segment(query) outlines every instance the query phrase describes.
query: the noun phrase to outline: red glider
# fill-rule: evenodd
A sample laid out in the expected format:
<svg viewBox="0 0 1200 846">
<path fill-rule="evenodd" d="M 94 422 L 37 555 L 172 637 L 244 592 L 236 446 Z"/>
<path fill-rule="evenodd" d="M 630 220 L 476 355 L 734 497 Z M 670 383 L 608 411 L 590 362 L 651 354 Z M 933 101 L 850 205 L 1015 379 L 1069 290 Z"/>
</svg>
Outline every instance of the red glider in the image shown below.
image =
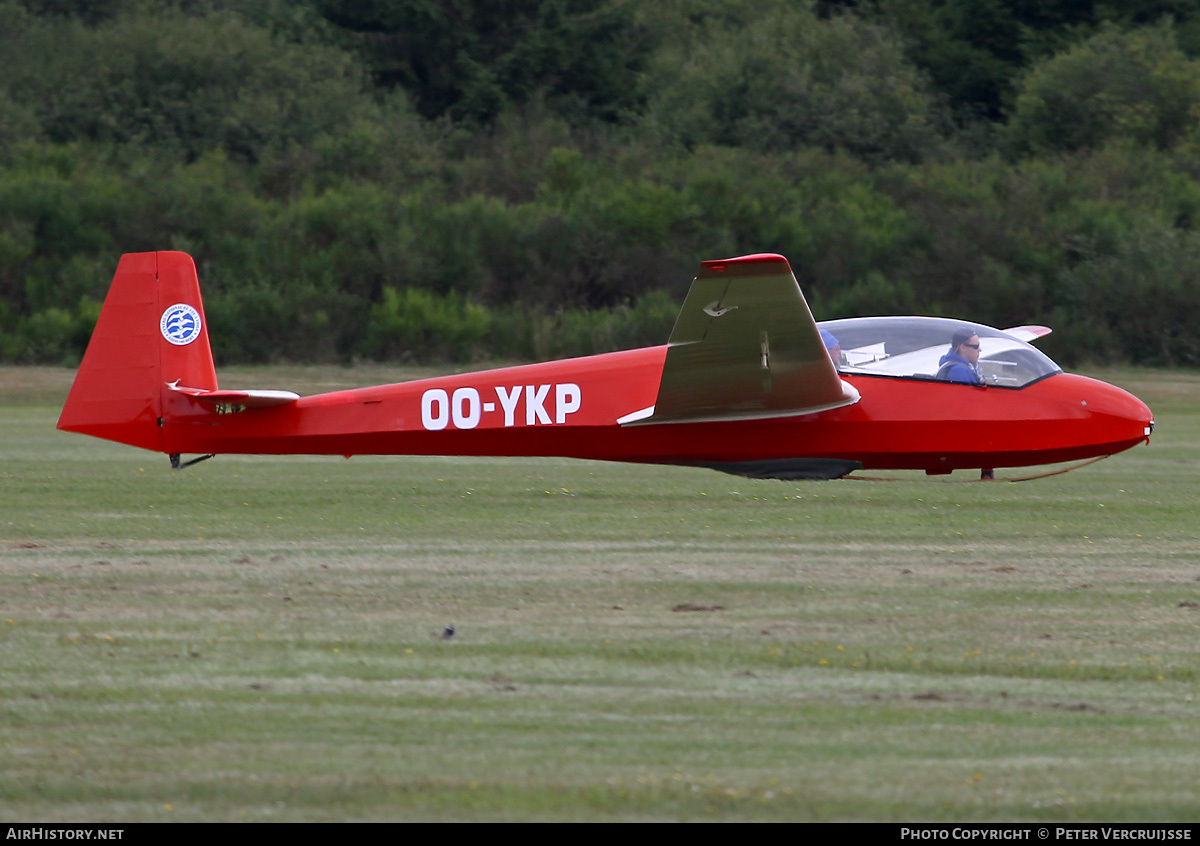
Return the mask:
<svg viewBox="0 0 1200 846">
<path fill-rule="evenodd" d="M 864 318 L 815 323 L 786 259 L 770 253 L 702 263 L 667 345 L 304 397 L 286 391 L 222 390 L 218 386 L 194 262 L 181 252 L 150 252 L 123 256 L 57 427 L 164 453 L 176 468 L 219 454 L 390 454 L 565 457 L 706 467 L 758 478 L 838 478 L 860 468 L 918 469 L 937 475 L 957 469 L 1029 466 L 1107 456 L 1148 440 L 1154 425 L 1150 410 L 1133 395 L 1104 382 L 1066 373 L 1027 342 L 1050 331 L 1042 326 L 1003 330 L 937 318 Z M 982 384 L 959 384 L 938 377 L 939 363 L 956 331 L 978 335 Z M 841 350 L 835 363 L 825 347 L 831 333 Z M 181 464 L 181 453 L 202 456 Z"/>
</svg>

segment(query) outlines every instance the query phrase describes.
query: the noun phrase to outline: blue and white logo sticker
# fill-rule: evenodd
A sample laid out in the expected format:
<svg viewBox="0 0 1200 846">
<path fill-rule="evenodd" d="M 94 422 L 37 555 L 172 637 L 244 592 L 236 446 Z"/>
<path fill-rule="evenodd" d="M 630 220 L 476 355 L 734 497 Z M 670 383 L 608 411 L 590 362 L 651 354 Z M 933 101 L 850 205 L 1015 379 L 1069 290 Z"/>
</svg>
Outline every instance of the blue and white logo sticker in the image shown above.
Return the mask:
<svg viewBox="0 0 1200 846">
<path fill-rule="evenodd" d="M 172 344 L 181 346 L 189 344 L 199 336 L 202 324 L 200 316 L 197 310 L 188 304 L 178 303 L 167 308 L 162 315 L 160 322 L 160 329 L 164 338 Z"/>
</svg>

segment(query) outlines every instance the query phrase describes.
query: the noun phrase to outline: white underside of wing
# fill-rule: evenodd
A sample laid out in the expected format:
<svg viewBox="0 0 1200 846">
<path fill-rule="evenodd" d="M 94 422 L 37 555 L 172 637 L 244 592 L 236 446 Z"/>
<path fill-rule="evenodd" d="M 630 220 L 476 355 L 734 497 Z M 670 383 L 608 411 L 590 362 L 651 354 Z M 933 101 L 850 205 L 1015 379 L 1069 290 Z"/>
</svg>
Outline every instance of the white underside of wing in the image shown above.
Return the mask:
<svg viewBox="0 0 1200 846">
<path fill-rule="evenodd" d="M 620 425 L 624 425 L 647 419 L 653 415 L 656 406 L 652 405 L 648 407 L 631 413 L 619 418 L 616 422 Z"/>
</svg>

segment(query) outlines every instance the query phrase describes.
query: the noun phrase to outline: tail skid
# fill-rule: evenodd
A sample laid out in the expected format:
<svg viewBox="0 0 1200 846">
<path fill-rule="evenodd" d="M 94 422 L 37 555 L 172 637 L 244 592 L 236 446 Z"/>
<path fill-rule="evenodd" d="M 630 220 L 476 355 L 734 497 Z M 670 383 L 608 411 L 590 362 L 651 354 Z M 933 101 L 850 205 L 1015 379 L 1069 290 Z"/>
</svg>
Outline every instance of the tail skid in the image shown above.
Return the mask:
<svg viewBox="0 0 1200 846">
<path fill-rule="evenodd" d="M 177 470 L 185 469 L 199 463 L 215 457 L 212 453 L 201 455 L 193 459 L 186 461 L 181 461 L 181 455 L 178 453 L 169 453 L 169 458 L 172 471 Z"/>
</svg>

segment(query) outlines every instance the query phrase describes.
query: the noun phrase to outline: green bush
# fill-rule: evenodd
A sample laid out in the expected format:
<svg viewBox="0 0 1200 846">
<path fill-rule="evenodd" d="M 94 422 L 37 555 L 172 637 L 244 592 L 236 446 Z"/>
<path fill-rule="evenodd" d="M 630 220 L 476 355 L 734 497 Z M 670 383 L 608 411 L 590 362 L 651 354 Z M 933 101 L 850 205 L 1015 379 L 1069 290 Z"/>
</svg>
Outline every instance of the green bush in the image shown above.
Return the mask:
<svg viewBox="0 0 1200 846">
<path fill-rule="evenodd" d="M 1154 27 L 1125 32 L 1110 27 L 1085 41 L 1032 67 L 1022 85 L 1009 129 L 1013 145 L 1020 151 L 1069 151 L 1099 148 L 1111 139 L 1122 138 L 1141 145 L 1167 149 L 1195 130 L 1200 120 L 1200 61 L 1189 59 L 1177 46 L 1172 26 L 1167 22 Z"/>
<path fill-rule="evenodd" d="M 371 307 L 363 352 L 371 358 L 425 361 L 448 360 L 468 360 L 478 355 L 491 322 L 490 315 L 483 307 L 466 301 L 461 295 L 454 292 L 442 296 L 416 288 L 397 289 L 388 287 L 383 290 L 382 301 Z"/>
<path fill-rule="evenodd" d="M 74 321 L 70 312 L 63 308 L 52 307 L 33 314 L 22 321 L 18 335 L 15 353 L 17 362 L 34 364 L 45 363 L 69 363 L 71 350 L 68 345 L 74 329 Z"/>
<path fill-rule="evenodd" d="M 541 359 L 662 343 L 699 261 L 761 251 L 787 255 L 818 318 L 905 311 L 954 315 L 1000 326 L 1042 321 L 1057 329 L 1042 345 L 1056 357 L 1179 363 L 1195 361 L 1195 232 L 1200 230 L 1200 143 L 1194 13 L 1141 30 L 1155 10 L 1126 10 L 1100 31 L 1062 10 L 992 8 L 958 21 L 966 3 L 796 3 L 785 0 L 687 0 L 641 5 L 615 0 L 531 0 L 488 8 L 447 0 L 419 4 L 213 0 L 111 0 L 102 4 L 0 0 L 0 45 L 7 66 L 0 82 L 0 361 L 65 361 L 79 356 L 121 252 L 179 248 L 196 257 L 218 361 L 348 361 L 373 357 Z M 1004 68 L 1028 67 L 1007 129 L 996 113 L 967 115 L 965 103 L 999 108 Z M 958 130 L 942 118 L 946 92 L 957 105 Z M 992 146 L 1003 136 L 1022 157 L 1011 161 Z M 996 24 L 986 43 L 961 39 Z M 1047 24 L 1061 11 L 1078 29 Z M 963 56 L 961 86 L 946 82 Z M 935 90 L 913 62 L 938 74 Z"/>
<path fill-rule="evenodd" d="M 664 291 L 653 291 L 632 303 L 608 309 L 563 309 L 551 311 L 535 307 L 510 307 L 496 311 L 489 339 L 490 346 L 502 357 L 530 360 L 547 360 L 588 355 L 665 344 L 682 303 Z"/>
<path fill-rule="evenodd" d="M 208 150 L 221 149 L 236 159 L 256 163 L 267 150 L 306 142 L 349 121 L 371 103 L 364 95 L 365 72 L 347 53 L 317 43 L 289 44 L 237 14 L 214 12 L 191 15 L 168 9 L 153 12 L 131 12 L 89 27 L 75 18 L 43 17 L 0 30 L 0 48 L 6 58 L 8 96 L 34 113 L 46 138 L 56 142 L 87 140 L 109 143 L 147 145 L 190 160 Z"/>
<path fill-rule="evenodd" d="M 905 59 L 900 41 L 884 29 L 850 14 L 820 19 L 810 3 L 752 2 L 748 18 L 733 24 L 718 18 L 660 51 L 649 88 L 648 123 L 667 138 L 691 147 L 707 143 L 774 152 L 813 146 L 831 151 L 841 149 L 874 161 L 890 159 L 917 161 L 939 147 L 939 117 L 920 73 Z"/>
<path fill-rule="evenodd" d="M 1200 324 L 1200 232 L 1179 230 L 1145 218 L 1102 253 L 1096 253 L 1063 273 L 1061 314 L 1064 328 L 1077 353 L 1071 358 L 1107 361 L 1122 360 L 1144 365 L 1200 366 L 1200 339 L 1195 328 Z"/>
</svg>

